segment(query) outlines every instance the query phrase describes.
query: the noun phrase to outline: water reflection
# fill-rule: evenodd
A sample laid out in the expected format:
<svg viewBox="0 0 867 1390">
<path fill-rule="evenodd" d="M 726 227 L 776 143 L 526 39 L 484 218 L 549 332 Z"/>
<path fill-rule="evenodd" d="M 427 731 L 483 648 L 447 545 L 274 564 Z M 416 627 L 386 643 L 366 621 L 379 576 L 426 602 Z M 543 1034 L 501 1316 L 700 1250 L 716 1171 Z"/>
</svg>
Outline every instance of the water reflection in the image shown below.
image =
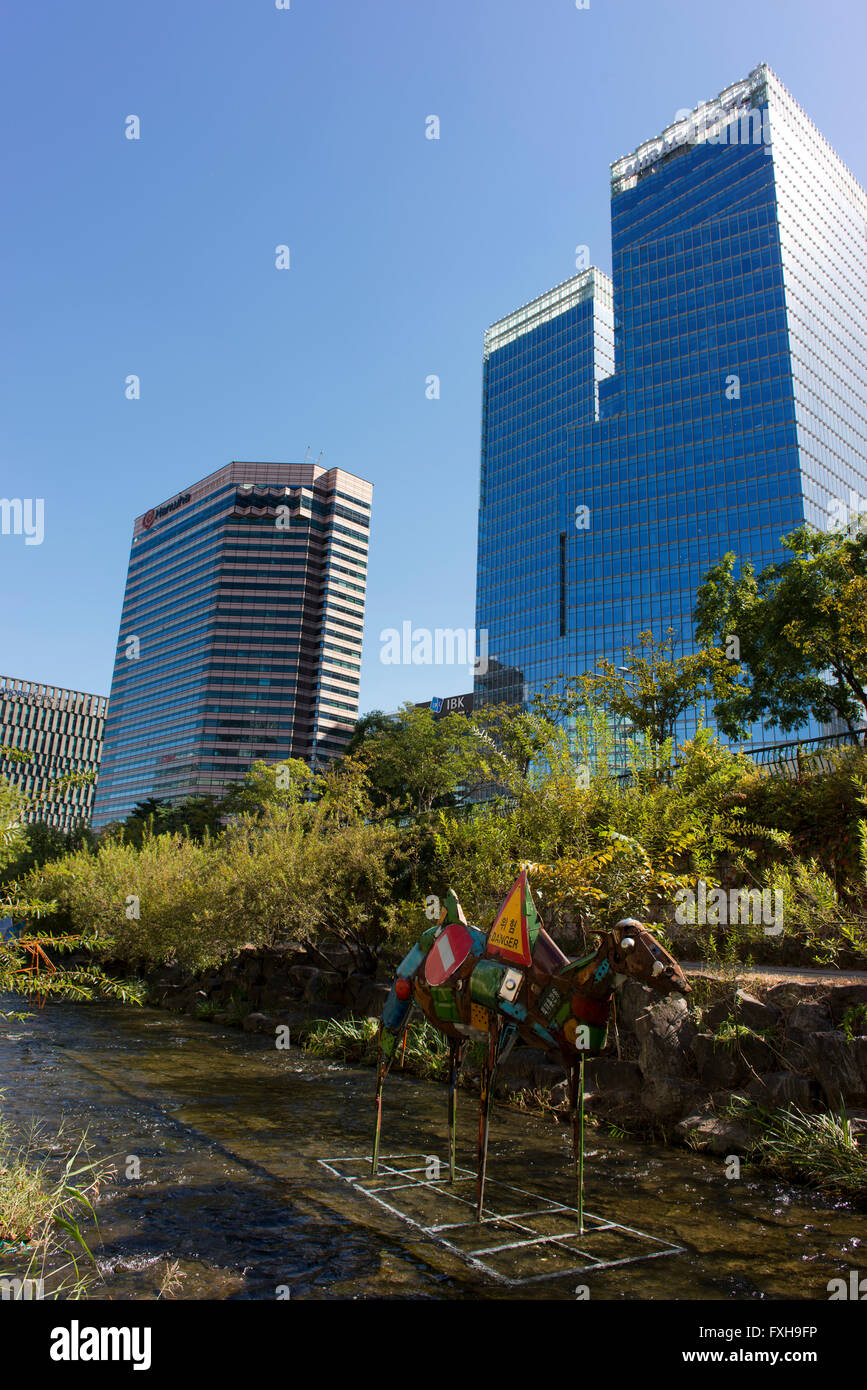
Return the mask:
<svg viewBox="0 0 867 1390">
<path fill-rule="evenodd" d="M 373 1072 L 309 1057 L 297 1049 L 277 1050 L 271 1040 L 164 1013 L 113 1006 L 56 1005 L 0 1033 L 0 1071 L 4 1117 L 23 1130 L 34 1116 L 54 1131 L 62 1120 L 69 1134 L 88 1129 L 93 1156 L 112 1157 L 119 1171 L 101 1191 L 99 1259 L 105 1282 L 96 1296 L 125 1299 L 154 1297 L 167 1263 L 178 1261 L 177 1298 L 345 1298 L 572 1297 L 573 1286 L 563 1280 L 512 1291 L 496 1285 L 328 1174 L 315 1160 L 369 1152 L 372 1124 Z M 736 1183 L 725 1179 L 725 1159 L 610 1138 L 603 1130 L 588 1135 L 587 1206 L 593 1211 L 686 1247 L 686 1254 L 594 1273 L 588 1280 L 592 1299 L 827 1298 L 827 1281 L 865 1263 L 867 1218 L 838 1203 L 749 1174 Z M 567 1128 L 549 1119 L 498 1108 L 492 1121 L 489 1174 L 563 1203 L 573 1201 Z M 386 1083 L 383 1153 L 426 1152 L 445 1156 L 446 1089 L 397 1074 Z M 476 1126 L 475 1098 L 460 1094 L 459 1160 L 472 1165 Z M 140 1178 L 126 1178 L 129 1156 L 139 1158 Z"/>
</svg>

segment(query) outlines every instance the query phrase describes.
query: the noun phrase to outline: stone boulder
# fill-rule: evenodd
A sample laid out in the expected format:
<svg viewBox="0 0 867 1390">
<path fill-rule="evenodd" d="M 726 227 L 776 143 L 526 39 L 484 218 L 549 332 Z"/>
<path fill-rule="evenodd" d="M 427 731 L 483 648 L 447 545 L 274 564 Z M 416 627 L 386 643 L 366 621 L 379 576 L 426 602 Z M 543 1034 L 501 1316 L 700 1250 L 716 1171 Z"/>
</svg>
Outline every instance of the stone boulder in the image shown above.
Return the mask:
<svg viewBox="0 0 867 1390">
<path fill-rule="evenodd" d="M 747 1072 L 742 1057 L 734 1048 L 715 1041 L 712 1033 L 702 1031 L 693 1038 L 692 1049 L 699 1078 L 709 1091 L 720 1090 L 728 1090 L 740 1084 Z"/>
<path fill-rule="evenodd" d="M 684 1076 L 692 1070 L 691 1046 L 698 1029 L 683 996 L 673 994 L 664 997 L 652 1007 L 639 1014 L 635 1021 L 635 1035 L 639 1044 L 639 1065 L 646 1080 L 661 1074 L 668 1076 Z"/>
<path fill-rule="evenodd" d="M 783 1011 L 791 1009 L 802 1003 L 809 1002 L 816 985 L 797 981 L 788 981 L 770 987 L 765 993 L 765 1000 Z"/>
<path fill-rule="evenodd" d="M 829 1003 L 831 1014 L 835 1024 L 839 1026 L 847 1010 L 859 1006 L 867 1006 L 867 984 L 854 984 L 833 987 L 829 996 Z"/>
<path fill-rule="evenodd" d="M 654 1076 L 645 1085 L 641 1094 L 642 1105 L 650 1117 L 663 1121 L 680 1120 L 683 1116 L 694 1111 L 705 1095 L 704 1089 L 698 1082 L 679 1076 L 660 1074 Z"/>
<path fill-rule="evenodd" d="M 244 1017 L 242 1025 L 244 1031 L 258 1033 L 273 1033 L 275 1028 L 275 1020 L 270 1016 L 260 1012 L 251 1012 Z"/>
<path fill-rule="evenodd" d="M 570 1107 L 570 1101 L 569 1084 L 567 1080 L 562 1080 L 552 1087 L 549 1094 L 549 1102 L 553 1109 L 560 1111 L 568 1111 Z"/>
<path fill-rule="evenodd" d="M 607 1092 L 638 1092 L 643 1085 L 641 1068 L 638 1063 L 609 1057 L 593 1057 L 587 1059 L 585 1066 L 585 1086 L 587 1090 L 599 1090 Z"/>
<path fill-rule="evenodd" d="M 293 1008 L 301 997 L 301 991 L 296 988 L 289 987 L 284 982 L 282 986 L 275 980 L 271 985 L 261 990 L 258 1002 L 261 1011 L 274 1013 Z"/>
<path fill-rule="evenodd" d="M 776 1051 L 767 1041 L 752 1033 L 745 1033 L 739 1037 L 737 1048 L 733 1047 L 734 1052 L 738 1049 L 747 1066 L 748 1070 L 759 1074 L 772 1071 L 775 1067 L 779 1066 L 779 1058 Z"/>
<path fill-rule="evenodd" d="M 155 987 L 172 984 L 177 984 L 182 980 L 183 974 L 182 967 L 176 963 L 161 967 L 153 978 L 153 983 Z"/>
<path fill-rule="evenodd" d="M 805 1002 L 797 1005 L 791 1009 L 786 1018 L 787 1035 L 798 1041 L 802 1041 L 804 1036 L 821 1031 L 830 1031 L 834 1026 L 830 1010 L 825 1002 Z"/>
<path fill-rule="evenodd" d="M 514 1089 L 530 1089 L 551 1090 L 564 1081 L 565 1073 L 562 1065 L 551 1060 L 545 1050 L 526 1046 L 516 1046 L 498 1069 L 498 1075 Z"/>
<path fill-rule="evenodd" d="M 752 1146 L 756 1129 L 747 1123 L 727 1116 L 702 1113 L 692 1113 L 675 1125 L 675 1134 L 695 1148 L 721 1155 L 747 1153 Z"/>
<path fill-rule="evenodd" d="M 352 972 L 346 983 L 346 999 L 353 1013 L 358 1016 L 379 1018 L 390 990 L 390 985 L 378 982 L 370 976 L 359 972 Z"/>
<path fill-rule="evenodd" d="M 837 1110 L 841 1103 L 867 1104 L 867 1037 L 856 1037 L 850 1043 L 842 1031 L 834 1030 L 812 1034 L 805 1042 L 804 1051 L 810 1071 L 821 1087 L 830 1106 Z"/>
<path fill-rule="evenodd" d="M 592 1057 L 587 1059 L 585 1067 L 585 1110 L 611 1118 L 622 1119 L 629 1123 L 646 1123 L 647 1115 L 644 1109 L 642 1093 L 646 1086 L 638 1063 L 610 1057 Z M 568 1108 L 568 1083 L 563 1083 L 566 1102 L 564 1108 Z"/>
<path fill-rule="evenodd" d="M 747 1094 L 749 1098 L 765 1108 L 782 1108 L 793 1104 L 803 1111 L 811 1108 L 817 1098 L 818 1088 L 815 1081 L 810 1078 L 791 1071 L 777 1071 L 762 1074 L 758 1080 L 752 1079 L 747 1088 Z"/>
<path fill-rule="evenodd" d="M 346 988 L 344 977 L 334 971 L 314 970 L 309 975 L 305 984 L 303 998 L 308 1004 L 329 1005 L 339 1005 L 344 1003 Z"/>
<path fill-rule="evenodd" d="M 309 981 L 316 975 L 320 973 L 317 967 L 309 965 L 293 965 L 287 972 L 287 980 L 290 986 L 296 989 L 303 995 Z"/>
<path fill-rule="evenodd" d="M 622 984 L 616 988 L 614 998 L 615 1002 L 617 1027 L 622 1032 L 628 1034 L 634 1033 L 637 1019 L 660 999 L 659 994 L 648 986 L 627 977 Z"/>
<path fill-rule="evenodd" d="M 713 1029 L 730 1019 L 756 1031 L 763 1031 L 775 1028 L 782 1018 L 781 1010 L 772 1003 L 766 1003 L 740 989 L 727 995 L 703 1014 L 703 1023 Z"/>
<path fill-rule="evenodd" d="M 847 1115 L 857 1142 L 861 1145 L 867 1145 L 867 1111 L 860 1111 L 856 1109 L 849 1109 Z"/>
<path fill-rule="evenodd" d="M 763 1039 L 754 1034 L 747 1032 L 740 1034 L 737 1041 L 721 1041 L 708 1032 L 697 1033 L 692 1043 L 692 1052 L 699 1077 L 704 1085 L 710 1090 L 731 1089 L 756 1074 L 773 1071 L 779 1064 L 779 1059 L 773 1047 Z"/>
</svg>

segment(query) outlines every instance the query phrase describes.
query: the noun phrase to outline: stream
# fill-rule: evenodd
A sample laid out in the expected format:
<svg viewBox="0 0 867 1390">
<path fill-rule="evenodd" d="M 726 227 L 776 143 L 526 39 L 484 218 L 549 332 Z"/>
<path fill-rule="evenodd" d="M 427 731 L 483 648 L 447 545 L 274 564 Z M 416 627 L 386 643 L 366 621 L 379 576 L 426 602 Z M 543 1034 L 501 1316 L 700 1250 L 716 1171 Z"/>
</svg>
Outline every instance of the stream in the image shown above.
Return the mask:
<svg viewBox="0 0 867 1390">
<path fill-rule="evenodd" d="M 49 1137 L 61 1127 L 67 1144 L 87 1130 L 90 1157 L 111 1159 L 117 1171 L 100 1185 L 94 1250 L 101 1275 L 88 1296 L 123 1300 L 155 1297 L 167 1264 L 178 1261 L 178 1282 L 172 1297 L 184 1299 L 573 1298 L 582 1283 L 593 1299 L 827 1299 L 827 1280 L 867 1266 L 867 1214 L 745 1169 L 740 1180 L 726 1179 L 726 1159 L 611 1136 L 606 1129 L 588 1128 L 585 1168 L 586 1208 L 608 1220 L 683 1248 L 681 1253 L 518 1285 L 504 1284 L 373 1201 L 316 1160 L 359 1159 L 349 1170 L 362 1174 L 372 1141 L 374 1071 L 314 1058 L 294 1046 L 279 1050 L 272 1039 L 153 1009 L 111 1005 L 54 1004 L 20 1023 L 0 1021 L 0 1114 L 20 1139 L 35 1118 Z M 487 1169 L 492 1200 L 502 1182 L 554 1204 L 575 1203 L 569 1129 L 549 1117 L 494 1106 Z M 399 1074 L 386 1079 L 382 1155 L 446 1155 L 446 1087 Z M 461 1090 L 458 1103 L 458 1163 L 473 1169 L 478 1098 Z M 615 1230 L 602 1235 L 606 1261 L 633 1255 L 636 1248 Z M 510 1272 L 537 1270 L 544 1251 L 516 1251 Z M 388 1203 L 438 1200 L 393 1182 Z M 425 1222 L 455 1223 L 456 1202 L 432 1219 L 429 1204 Z"/>
</svg>

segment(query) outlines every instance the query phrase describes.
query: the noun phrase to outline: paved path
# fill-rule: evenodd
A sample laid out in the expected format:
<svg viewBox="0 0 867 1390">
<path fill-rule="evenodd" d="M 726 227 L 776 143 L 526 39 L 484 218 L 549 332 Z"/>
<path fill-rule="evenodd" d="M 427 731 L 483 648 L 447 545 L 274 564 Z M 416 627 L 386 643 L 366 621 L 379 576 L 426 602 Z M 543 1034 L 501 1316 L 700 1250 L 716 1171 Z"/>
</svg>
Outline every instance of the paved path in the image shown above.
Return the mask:
<svg viewBox="0 0 867 1390">
<path fill-rule="evenodd" d="M 738 965 L 736 973 L 739 978 L 757 977 L 766 980 L 776 980 L 809 983 L 813 982 L 840 985 L 867 983 L 867 971 L 826 969 L 814 969 L 784 966 L 756 965 Z M 680 965 L 686 974 L 700 974 L 723 978 L 731 972 L 726 968 L 706 963 L 691 961 L 681 961 Z"/>
</svg>

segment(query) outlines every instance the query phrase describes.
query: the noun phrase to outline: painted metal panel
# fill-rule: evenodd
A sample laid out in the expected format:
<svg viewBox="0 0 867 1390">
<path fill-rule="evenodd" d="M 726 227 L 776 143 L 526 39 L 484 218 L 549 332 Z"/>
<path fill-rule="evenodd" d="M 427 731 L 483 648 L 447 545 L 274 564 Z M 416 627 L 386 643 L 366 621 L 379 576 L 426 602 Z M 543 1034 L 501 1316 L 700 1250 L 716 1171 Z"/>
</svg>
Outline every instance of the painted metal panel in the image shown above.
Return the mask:
<svg viewBox="0 0 867 1390">
<path fill-rule="evenodd" d="M 498 993 L 506 968 L 492 961 L 482 960 L 475 968 L 470 978 L 470 987 L 472 1000 L 491 1010 L 496 1010 L 498 1006 Z"/>
<path fill-rule="evenodd" d="M 426 981 L 432 986 L 442 985 L 452 977 L 472 952 L 472 939 L 466 927 L 459 923 L 455 923 L 446 927 L 434 942 L 426 959 L 424 973 Z"/>
</svg>

